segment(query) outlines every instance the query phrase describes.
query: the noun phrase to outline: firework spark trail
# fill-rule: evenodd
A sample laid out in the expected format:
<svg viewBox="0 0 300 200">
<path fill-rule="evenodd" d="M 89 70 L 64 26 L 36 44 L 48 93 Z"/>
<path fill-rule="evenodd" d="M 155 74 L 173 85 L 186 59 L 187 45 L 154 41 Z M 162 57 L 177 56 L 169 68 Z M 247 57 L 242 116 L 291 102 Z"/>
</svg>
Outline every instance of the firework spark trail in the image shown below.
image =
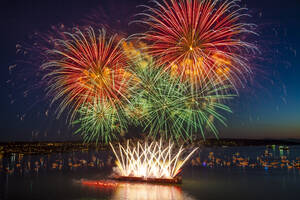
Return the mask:
<svg viewBox="0 0 300 200">
<path fill-rule="evenodd" d="M 73 126 L 79 124 L 79 128 L 76 130 L 75 134 L 80 134 L 85 142 L 89 142 L 94 141 L 97 143 L 100 141 L 106 143 L 115 139 L 116 139 L 127 130 L 128 124 L 128 117 L 125 112 L 122 106 L 117 103 L 113 105 L 109 101 L 105 102 L 100 99 L 94 99 L 94 102 L 86 103 L 81 106 L 78 111 L 78 118 L 72 121 Z"/>
<path fill-rule="evenodd" d="M 119 154 L 110 142 L 110 145 L 117 159 L 116 163 L 119 170 L 119 175 L 122 176 L 143 177 L 146 178 L 173 178 L 177 176 L 180 171 L 182 167 L 198 148 L 193 149 L 184 159 L 181 159 L 182 153 L 185 151 L 182 145 L 179 150 L 174 154 L 174 143 L 169 142 L 168 146 L 164 147 L 162 141 L 158 142 L 151 142 L 149 145 L 146 141 L 143 146 L 141 143 L 137 142 L 136 146 L 131 146 L 128 139 L 127 145 L 123 147 L 120 143 L 119 146 Z"/>
<path fill-rule="evenodd" d="M 139 35 L 141 39 L 149 43 L 147 49 L 149 54 L 155 57 L 159 65 L 164 65 L 173 75 L 189 81 L 197 86 L 204 77 L 208 77 L 213 80 L 221 80 L 225 82 L 229 82 L 235 87 L 242 84 L 250 74 L 252 70 L 247 59 L 247 54 L 254 53 L 258 50 L 255 45 L 242 39 L 244 35 L 256 34 L 252 30 L 254 25 L 241 22 L 245 15 L 245 8 L 241 8 L 238 4 L 239 0 L 230 0 L 221 2 L 217 0 L 174 0 L 159 2 L 154 0 L 155 7 L 145 6 L 146 12 L 139 14 L 145 18 L 136 22 L 145 24 L 149 27 L 149 31 Z"/>
<path fill-rule="evenodd" d="M 225 118 L 220 111 L 225 112 L 231 112 L 230 108 L 224 104 L 224 101 L 233 98 L 233 95 L 229 94 L 230 86 L 220 84 L 216 85 L 217 81 L 213 84 L 209 82 L 211 80 L 205 80 L 201 87 L 198 87 L 198 91 L 191 91 L 189 82 L 183 82 L 177 79 L 172 78 L 169 73 L 164 72 L 161 68 L 157 68 L 150 63 L 146 68 L 137 67 L 132 74 L 140 80 L 140 84 L 132 88 L 132 93 L 134 97 L 130 102 L 133 106 L 131 115 L 143 126 L 145 131 L 147 130 L 151 136 L 157 136 L 179 140 L 180 139 L 192 139 L 195 134 L 200 132 L 205 139 L 205 129 L 212 131 L 217 136 L 217 129 L 214 122 L 215 119 L 222 124 L 225 125 Z"/>
<path fill-rule="evenodd" d="M 49 55 L 50 60 L 41 66 L 45 73 L 44 79 L 48 84 L 47 92 L 52 98 L 52 103 L 57 103 L 58 118 L 65 110 L 69 111 L 70 121 L 82 126 L 76 131 L 82 134 L 85 141 L 100 140 L 108 142 L 126 130 L 131 125 L 143 126 L 154 138 L 158 135 L 173 139 L 192 139 L 195 133 L 201 132 L 204 139 L 205 128 L 217 135 L 217 129 L 214 120 L 226 126 L 225 117 L 218 111 L 231 112 L 230 108 L 224 104 L 224 100 L 232 98 L 231 92 L 237 82 L 244 78 L 240 75 L 251 71 L 243 56 L 243 49 L 247 51 L 254 50 L 255 46 L 239 39 L 241 35 L 252 32 L 248 28 L 249 24 L 239 23 L 243 9 L 238 6 L 236 0 L 221 2 L 214 0 L 170 0 L 170 4 L 165 0 L 161 3 L 154 1 L 156 8 L 148 7 L 145 23 L 150 27 L 150 31 L 142 34 L 142 39 L 149 44 L 144 43 L 140 40 L 128 42 L 115 36 L 110 37 L 101 29 L 97 35 L 91 27 L 82 32 L 77 28 L 74 33 L 63 33 L 61 39 L 55 41 L 54 46 Z M 78 114 L 79 118 L 74 117 Z"/>
<path fill-rule="evenodd" d="M 70 33 L 64 33 L 70 38 L 67 40 L 57 40 L 55 48 L 49 52 L 53 59 L 43 64 L 42 69 L 48 72 L 43 78 L 48 81 L 48 95 L 52 96 L 52 103 L 60 101 L 58 105 L 58 116 L 68 107 L 70 108 L 71 118 L 73 118 L 80 106 L 88 102 L 92 102 L 94 98 L 105 101 L 109 101 L 113 104 L 121 101 L 121 99 L 126 99 L 126 93 L 127 83 L 130 78 L 130 74 L 125 71 L 127 64 L 127 59 L 122 50 L 121 45 L 122 40 L 117 40 L 115 35 L 111 37 L 107 36 L 104 30 L 99 30 L 98 36 L 92 28 L 87 28 L 85 32 L 81 32 L 78 28 L 74 34 Z"/>
</svg>

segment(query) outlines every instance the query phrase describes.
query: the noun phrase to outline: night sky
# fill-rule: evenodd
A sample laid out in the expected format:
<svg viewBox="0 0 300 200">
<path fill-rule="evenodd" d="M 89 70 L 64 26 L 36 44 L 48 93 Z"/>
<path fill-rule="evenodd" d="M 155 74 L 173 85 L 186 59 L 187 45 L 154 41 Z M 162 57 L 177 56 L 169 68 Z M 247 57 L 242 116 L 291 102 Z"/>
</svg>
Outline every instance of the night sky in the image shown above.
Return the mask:
<svg viewBox="0 0 300 200">
<path fill-rule="evenodd" d="M 262 52 L 257 60 L 252 63 L 256 69 L 253 78 L 245 88 L 241 90 L 239 97 L 230 104 L 235 114 L 228 115 L 227 128 L 220 127 L 220 138 L 295 138 L 300 139 L 300 75 L 300 25 L 300 0 L 243 0 L 241 4 L 247 6 L 252 17 L 248 20 L 257 24 L 257 29 L 260 35 L 257 40 Z M 135 6 L 148 3 L 141 0 L 113 0 L 69 1 L 55 0 L 47 1 L 30 0 L 22 1 L 6 0 L 1 2 L 0 14 L 1 36 L 0 60 L 1 64 L 1 117 L 0 141 L 27 140 L 75 140 L 80 138 L 72 136 L 72 129 L 67 127 L 64 119 L 55 119 L 51 109 L 48 110 L 49 101 L 42 98 L 43 90 L 38 94 L 29 92 L 23 97 L 28 86 L 23 84 L 23 80 L 28 74 L 22 74 L 22 70 L 9 70 L 9 66 L 13 66 L 20 59 L 16 54 L 16 45 L 30 43 L 29 37 L 35 32 L 46 32 L 54 25 L 62 23 L 70 26 L 78 23 L 96 8 L 105 12 L 105 21 L 109 26 L 120 31 L 132 33 L 135 27 L 126 25 L 138 10 Z M 22 65 L 18 63 L 17 68 L 26 67 Z"/>
</svg>

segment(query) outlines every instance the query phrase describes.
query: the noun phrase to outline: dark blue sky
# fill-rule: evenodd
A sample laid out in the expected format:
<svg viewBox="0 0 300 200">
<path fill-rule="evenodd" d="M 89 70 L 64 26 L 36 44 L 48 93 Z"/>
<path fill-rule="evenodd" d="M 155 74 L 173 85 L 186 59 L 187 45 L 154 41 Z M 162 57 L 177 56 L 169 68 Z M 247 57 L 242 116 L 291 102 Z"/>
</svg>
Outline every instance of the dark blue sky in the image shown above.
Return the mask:
<svg viewBox="0 0 300 200">
<path fill-rule="evenodd" d="M 220 137 L 260 138 L 300 138 L 300 70 L 299 66 L 300 62 L 300 0 L 243 0 L 241 5 L 246 5 L 253 16 L 250 21 L 255 22 L 261 35 L 258 40 L 262 51 L 259 60 L 255 65 L 259 72 L 254 74 L 253 83 L 248 85 L 246 89 L 242 90 L 240 97 L 232 103 L 234 114 L 228 117 L 228 128 L 220 128 Z M 32 35 L 35 31 L 44 32 L 50 29 L 51 25 L 55 25 L 59 23 L 74 24 L 99 5 L 106 12 L 108 23 L 115 27 L 118 23 L 122 30 L 133 30 L 134 28 L 128 28 L 127 23 L 136 10 L 135 5 L 148 3 L 147 1 L 137 0 L 119 0 L 65 1 L 61 0 L 41 1 L 36 0 L 18 1 L 8 0 L 1 3 L 0 13 L 1 35 L 0 61 L 1 65 L 1 112 L 0 141 L 17 140 L 31 140 L 34 134 L 37 139 L 52 140 L 70 139 L 72 131 L 65 124 L 63 119 L 57 120 L 50 114 L 45 118 L 45 113 L 49 103 L 37 96 L 22 97 L 25 90 L 21 78 L 28 76 L 18 71 L 18 75 L 9 73 L 9 66 L 15 64 L 19 58 L 16 55 L 16 44 L 28 42 L 28 36 Z M 17 84 L 12 87 L 12 83 Z M 30 107 L 35 102 L 35 106 Z"/>
</svg>

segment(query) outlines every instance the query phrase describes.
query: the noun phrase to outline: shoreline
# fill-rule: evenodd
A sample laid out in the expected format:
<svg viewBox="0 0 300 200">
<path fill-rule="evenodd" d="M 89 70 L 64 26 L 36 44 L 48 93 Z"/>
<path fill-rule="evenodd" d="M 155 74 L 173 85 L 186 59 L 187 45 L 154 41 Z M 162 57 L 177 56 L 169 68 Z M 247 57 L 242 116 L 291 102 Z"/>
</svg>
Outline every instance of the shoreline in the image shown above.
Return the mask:
<svg viewBox="0 0 300 200">
<path fill-rule="evenodd" d="M 108 144 L 104 145 L 93 143 L 84 143 L 80 141 L 74 141 L 70 142 L 0 142 L 0 154 L 9 154 L 13 153 L 24 154 L 48 154 L 57 153 L 80 152 L 85 152 L 95 150 L 99 151 L 100 150 L 109 150 L 110 148 Z M 209 139 L 205 140 L 196 140 L 191 143 L 183 145 L 197 146 L 201 148 L 210 147 L 227 147 L 250 146 L 267 146 L 276 145 L 285 146 L 300 145 L 300 140 L 296 140 L 290 139 L 282 140 L 266 139 L 262 140 L 256 139 Z M 134 142 L 136 140 L 131 140 Z"/>
</svg>

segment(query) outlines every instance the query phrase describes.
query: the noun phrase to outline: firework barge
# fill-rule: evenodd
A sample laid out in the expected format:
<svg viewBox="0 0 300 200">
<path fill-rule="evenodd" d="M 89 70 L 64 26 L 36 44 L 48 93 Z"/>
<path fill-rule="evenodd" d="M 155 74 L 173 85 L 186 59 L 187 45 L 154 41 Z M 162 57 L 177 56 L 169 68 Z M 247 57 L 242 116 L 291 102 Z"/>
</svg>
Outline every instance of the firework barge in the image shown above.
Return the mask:
<svg viewBox="0 0 300 200">
<path fill-rule="evenodd" d="M 119 176 L 115 175 L 117 176 L 113 176 L 112 179 L 117 181 L 134 182 L 143 182 L 150 183 L 167 184 L 181 184 L 182 182 L 182 178 L 181 176 L 177 176 L 173 178 L 159 178 L 143 177 L 139 177 L 123 176 Z"/>
<path fill-rule="evenodd" d="M 181 184 L 182 182 L 182 177 L 180 176 L 178 176 L 174 178 L 158 178 L 140 177 L 120 176 L 113 176 L 108 179 L 104 180 L 83 180 L 85 179 L 80 180 L 80 183 L 84 185 L 105 188 L 113 188 L 125 183 L 130 182 L 141 183 L 160 184 L 168 185 L 173 184 L 171 185 L 177 184 Z"/>
</svg>

